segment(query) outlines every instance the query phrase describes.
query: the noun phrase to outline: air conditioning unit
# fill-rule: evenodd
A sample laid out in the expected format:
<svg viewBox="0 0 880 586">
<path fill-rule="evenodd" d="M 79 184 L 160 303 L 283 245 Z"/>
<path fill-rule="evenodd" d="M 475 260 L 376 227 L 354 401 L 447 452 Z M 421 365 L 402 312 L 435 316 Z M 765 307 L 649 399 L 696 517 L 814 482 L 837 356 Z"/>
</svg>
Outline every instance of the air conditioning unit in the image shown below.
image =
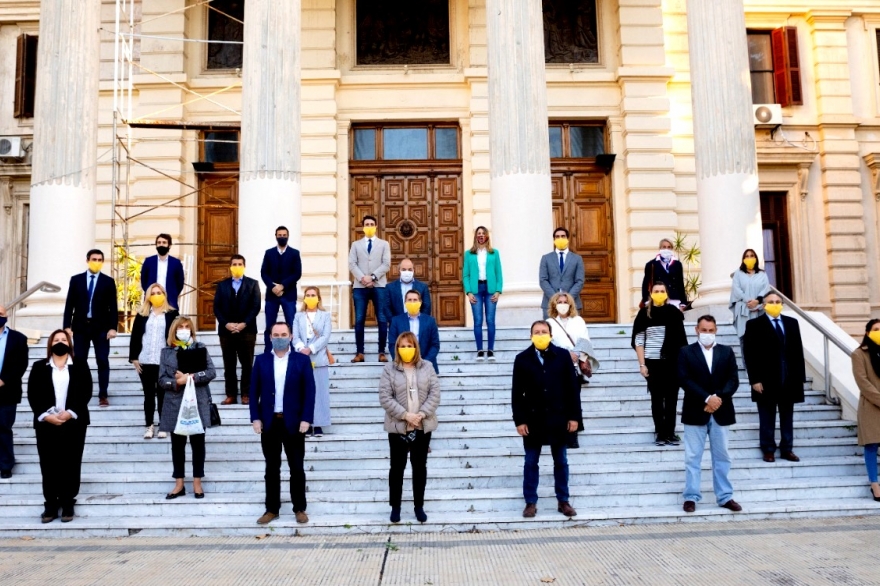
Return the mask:
<svg viewBox="0 0 880 586">
<path fill-rule="evenodd" d="M 21 143 L 21 137 L 13 136 L 6 136 L 4 137 L 0 137 L 0 158 L 21 158 L 26 155 Z"/>
<path fill-rule="evenodd" d="M 753 104 L 753 124 L 756 126 L 776 126 L 783 124 L 781 104 Z"/>
</svg>

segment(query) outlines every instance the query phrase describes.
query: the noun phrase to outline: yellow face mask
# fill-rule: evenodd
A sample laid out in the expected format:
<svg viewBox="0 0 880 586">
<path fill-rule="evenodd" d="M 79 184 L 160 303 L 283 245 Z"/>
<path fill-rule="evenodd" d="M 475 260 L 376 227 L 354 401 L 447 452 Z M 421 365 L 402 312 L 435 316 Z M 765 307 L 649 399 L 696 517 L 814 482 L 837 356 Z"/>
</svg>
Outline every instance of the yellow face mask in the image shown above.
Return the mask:
<svg viewBox="0 0 880 586">
<path fill-rule="evenodd" d="M 568 238 L 555 238 L 554 243 L 555 247 L 559 250 L 564 250 L 568 248 L 569 242 Z"/>
<path fill-rule="evenodd" d="M 668 299 L 668 294 L 665 292 L 657 292 L 655 293 L 651 293 L 651 298 L 655 306 L 661 306 L 665 304 Z"/>
<path fill-rule="evenodd" d="M 765 312 L 773 318 L 777 318 L 782 313 L 783 307 L 782 303 L 769 303 L 764 305 Z"/>
<path fill-rule="evenodd" d="M 408 363 L 412 362 L 415 356 L 415 347 L 402 347 L 397 349 L 398 354 L 403 362 Z"/>
<path fill-rule="evenodd" d="M 88 261 L 88 265 L 89 269 L 93 274 L 98 274 L 101 270 L 103 265 L 103 261 Z"/>
<path fill-rule="evenodd" d="M 154 294 L 149 297 L 150 302 L 153 307 L 157 308 L 163 305 L 165 301 L 166 297 L 164 294 Z"/>
<path fill-rule="evenodd" d="M 364 232 L 364 233 L 367 238 L 373 238 L 375 235 L 377 230 L 376 226 L 366 226 L 363 228 Z"/>
<path fill-rule="evenodd" d="M 743 260 L 743 263 L 748 270 L 752 270 L 754 269 L 757 262 L 757 259 L 753 258 L 747 258 Z"/>
<path fill-rule="evenodd" d="M 241 279 L 244 275 L 245 271 L 245 266 L 230 266 L 230 272 L 233 278 L 237 279 Z"/>
<path fill-rule="evenodd" d="M 311 310 L 316 308 L 318 304 L 319 299 L 316 297 L 306 297 L 305 296 L 304 301 L 306 307 Z"/>
<path fill-rule="evenodd" d="M 407 312 L 412 316 L 418 316 L 422 303 L 418 301 L 407 301 L 405 305 Z"/>
<path fill-rule="evenodd" d="M 549 347 L 551 340 L 551 334 L 537 334 L 531 336 L 531 340 L 536 349 L 541 351 L 545 350 Z"/>
<path fill-rule="evenodd" d="M 880 331 L 872 331 L 867 334 L 868 338 L 876 344 L 880 345 Z"/>
</svg>

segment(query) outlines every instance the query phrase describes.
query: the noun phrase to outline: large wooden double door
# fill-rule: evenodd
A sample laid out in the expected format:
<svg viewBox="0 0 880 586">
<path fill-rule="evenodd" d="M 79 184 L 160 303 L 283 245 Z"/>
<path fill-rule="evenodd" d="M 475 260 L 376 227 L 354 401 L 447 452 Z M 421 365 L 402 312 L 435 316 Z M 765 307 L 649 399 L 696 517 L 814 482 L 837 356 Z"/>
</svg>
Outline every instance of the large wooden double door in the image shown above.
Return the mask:
<svg viewBox="0 0 880 586">
<path fill-rule="evenodd" d="M 406 257 L 413 261 L 416 279 L 429 284 L 434 316 L 440 326 L 464 326 L 464 301 L 461 282 L 461 269 L 463 256 L 461 173 L 415 174 L 381 174 L 351 175 L 351 242 L 364 237 L 361 228 L 363 216 L 370 215 L 378 218 L 378 237 L 389 241 L 391 252 L 391 268 L 387 276 L 389 282 L 399 278 L 399 263 Z"/>
<path fill-rule="evenodd" d="M 237 168 L 229 174 L 199 174 L 197 265 L 198 284 L 197 297 L 197 326 L 200 331 L 209 331 L 215 329 L 216 323 L 213 311 L 213 301 L 217 283 L 229 277 L 230 256 L 238 251 L 238 177 Z M 255 259 L 248 259 L 251 263 Z"/>
</svg>

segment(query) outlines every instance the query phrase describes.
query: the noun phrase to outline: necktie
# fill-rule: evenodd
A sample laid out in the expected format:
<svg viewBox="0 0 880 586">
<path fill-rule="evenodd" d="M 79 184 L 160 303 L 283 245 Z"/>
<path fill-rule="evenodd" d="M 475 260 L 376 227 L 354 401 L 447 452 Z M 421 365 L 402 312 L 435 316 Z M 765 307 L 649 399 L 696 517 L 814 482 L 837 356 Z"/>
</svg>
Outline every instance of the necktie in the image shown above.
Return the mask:
<svg viewBox="0 0 880 586">
<path fill-rule="evenodd" d="M 564 254 L 563 252 L 559 252 L 559 267 L 560 273 L 562 273 L 564 269 Z"/>
<path fill-rule="evenodd" d="M 368 254 L 371 254 L 372 248 L 372 239 L 368 239 L 368 244 L 367 248 Z"/>
<path fill-rule="evenodd" d="M 778 337 L 782 348 L 780 354 L 781 361 L 780 382 L 784 386 L 787 376 L 787 369 L 785 347 L 785 336 L 778 318 L 773 320 L 777 336 Z"/>
<path fill-rule="evenodd" d="M 94 291 L 95 281 L 96 275 L 90 275 L 90 280 L 88 288 L 89 302 L 89 307 L 87 316 L 90 320 L 92 316 L 92 299 Z"/>
<path fill-rule="evenodd" d="M 779 318 L 773 320 L 777 336 L 783 345 L 785 341 L 784 333 L 779 322 Z"/>
</svg>

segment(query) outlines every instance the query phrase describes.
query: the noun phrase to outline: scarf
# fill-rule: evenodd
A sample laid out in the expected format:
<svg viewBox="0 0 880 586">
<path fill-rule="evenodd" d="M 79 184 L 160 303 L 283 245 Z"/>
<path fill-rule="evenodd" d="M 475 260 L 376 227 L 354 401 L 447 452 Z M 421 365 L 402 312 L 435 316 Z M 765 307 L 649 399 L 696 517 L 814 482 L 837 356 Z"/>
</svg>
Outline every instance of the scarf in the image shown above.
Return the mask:
<svg viewBox="0 0 880 586">
<path fill-rule="evenodd" d="M 644 332 L 650 327 L 656 327 L 661 326 L 665 328 L 664 344 L 660 352 L 665 359 L 677 360 L 679 349 L 687 345 L 687 337 L 684 327 L 684 316 L 678 308 L 669 305 L 658 306 L 651 306 L 651 318 L 647 313 L 647 307 L 640 309 L 636 317 L 632 330 L 631 345 L 636 348 L 636 335 Z"/>
</svg>

